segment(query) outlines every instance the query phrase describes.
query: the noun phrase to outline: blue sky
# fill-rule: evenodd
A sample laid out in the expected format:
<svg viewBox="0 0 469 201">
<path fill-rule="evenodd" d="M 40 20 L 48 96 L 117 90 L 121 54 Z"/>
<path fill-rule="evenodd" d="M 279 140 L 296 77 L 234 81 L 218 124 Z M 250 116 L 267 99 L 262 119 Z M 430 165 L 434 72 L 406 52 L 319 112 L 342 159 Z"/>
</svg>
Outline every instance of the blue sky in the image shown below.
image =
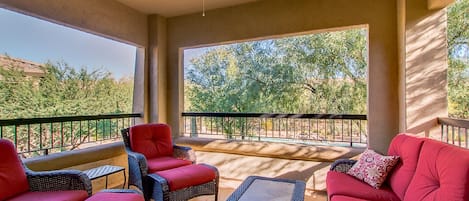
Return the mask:
<svg viewBox="0 0 469 201">
<path fill-rule="evenodd" d="M 90 70 L 99 69 L 104 69 L 112 73 L 115 78 L 133 76 L 135 63 L 136 47 L 91 34 L 66 27 L 4 9 L 0 9 L 0 27 L 2 27 L 0 34 L 0 54 L 7 54 L 11 57 L 24 59 L 38 63 L 44 63 L 48 61 L 55 62 L 65 62 L 75 68 L 86 68 Z"/>
</svg>

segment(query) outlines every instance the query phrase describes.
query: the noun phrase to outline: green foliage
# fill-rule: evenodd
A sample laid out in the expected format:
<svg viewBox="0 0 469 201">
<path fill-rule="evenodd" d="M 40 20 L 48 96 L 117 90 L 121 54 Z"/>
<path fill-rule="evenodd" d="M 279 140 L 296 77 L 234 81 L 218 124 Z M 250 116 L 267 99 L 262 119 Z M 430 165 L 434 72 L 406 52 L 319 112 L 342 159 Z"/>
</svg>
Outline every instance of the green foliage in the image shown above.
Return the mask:
<svg viewBox="0 0 469 201">
<path fill-rule="evenodd" d="M 111 113 L 130 113 L 132 105 L 132 95 L 133 85 L 132 80 L 128 79 L 115 80 L 110 77 L 111 73 L 100 70 L 96 70 L 90 72 L 85 69 L 76 70 L 65 63 L 56 63 L 58 64 L 46 63 L 42 70 L 45 72 L 44 77 L 38 78 L 28 76 L 17 68 L 13 66 L 4 67 L 0 68 L 0 118 L 3 119 L 54 116 L 83 115 L 93 115 Z"/>
<path fill-rule="evenodd" d="M 208 50 L 205 54 L 193 59 L 186 70 L 185 79 L 185 110 L 200 112 L 248 112 L 271 113 L 336 113 L 359 114 L 366 113 L 366 54 L 366 30 L 359 29 L 339 32 L 333 32 L 271 40 L 256 41 L 215 47 Z M 221 129 L 230 140 L 235 132 L 241 133 L 242 138 L 251 136 L 249 128 L 255 127 L 257 123 L 244 119 L 232 119 L 228 118 L 221 121 L 215 121 L 215 126 Z"/>
<path fill-rule="evenodd" d="M 276 40 L 267 40 L 241 43 L 213 48 L 199 57 L 192 60 L 189 68 L 186 69 L 185 80 L 185 94 L 186 106 L 185 110 L 211 112 L 267 112 L 290 113 L 352 113 L 359 114 L 366 113 L 366 35 L 366 31 L 362 29 L 338 32 L 334 32 L 285 38 Z"/>
<path fill-rule="evenodd" d="M 448 92 L 449 112 L 449 116 L 454 118 L 469 119 L 469 0 L 457 0 L 452 6 L 448 8 L 448 53 L 449 57 L 448 76 Z"/>
</svg>

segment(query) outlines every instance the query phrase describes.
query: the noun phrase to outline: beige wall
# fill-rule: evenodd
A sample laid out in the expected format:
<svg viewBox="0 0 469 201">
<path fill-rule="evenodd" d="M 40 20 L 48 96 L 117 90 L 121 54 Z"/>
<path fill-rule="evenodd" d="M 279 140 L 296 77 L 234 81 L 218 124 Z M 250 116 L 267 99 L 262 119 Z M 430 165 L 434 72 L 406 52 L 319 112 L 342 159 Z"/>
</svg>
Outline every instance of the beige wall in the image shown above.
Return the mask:
<svg viewBox="0 0 469 201">
<path fill-rule="evenodd" d="M 168 19 L 168 64 L 169 98 L 168 102 L 170 109 L 168 113 L 169 121 L 173 128 L 178 128 L 183 104 L 182 67 L 178 56 L 180 48 L 193 46 L 231 41 L 235 41 L 266 37 L 275 37 L 280 35 L 342 27 L 365 25 L 369 26 L 369 58 L 368 111 L 370 142 L 370 146 L 381 151 L 386 150 L 390 140 L 398 131 L 399 110 L 398 101 L 398 79 L 397 34 L 396 24 L 397 24 L 396 2 L 387 0 L 358 0 L 354 1 L 344 0 L 268 0 L 207 12 L 205 18 L 198 14 L 176 17 Z"/>
<path fill-rule="evenodd" d="M 426 4 L 426 0 L 407 0 L 406 5 L 407 13 L 406 17 L 405 38 L 405 102 L 405 129 L 411 129 L 439 117 L 445 117 L 448 115 L 447 108 L 447 44 L 446 30 L 447 22 L 446 9 L 436 10 L 428 10 Z"/>
</svg>

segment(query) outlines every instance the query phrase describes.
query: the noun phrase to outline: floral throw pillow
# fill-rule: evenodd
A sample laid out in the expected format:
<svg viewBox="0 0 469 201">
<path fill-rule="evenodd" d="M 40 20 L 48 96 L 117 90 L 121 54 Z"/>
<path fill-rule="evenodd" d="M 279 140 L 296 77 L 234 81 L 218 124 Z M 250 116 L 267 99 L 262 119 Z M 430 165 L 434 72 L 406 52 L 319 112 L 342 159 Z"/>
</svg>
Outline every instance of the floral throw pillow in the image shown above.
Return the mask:
<svg viewBox="0 0 469 201">
<path fill-rule="evenodd" d="M 352 167 L 347 173 L 348 174 L 355 177 L 360 180 L 364 181 L 373 187 L 377 189 L 382 185 L 386 178 L 389 173 L 399 160 L 399 156 L 384 156 L 379 154 L 372 150 L 368 149 L 367 148 L 360 158 Z"/>
</svg>

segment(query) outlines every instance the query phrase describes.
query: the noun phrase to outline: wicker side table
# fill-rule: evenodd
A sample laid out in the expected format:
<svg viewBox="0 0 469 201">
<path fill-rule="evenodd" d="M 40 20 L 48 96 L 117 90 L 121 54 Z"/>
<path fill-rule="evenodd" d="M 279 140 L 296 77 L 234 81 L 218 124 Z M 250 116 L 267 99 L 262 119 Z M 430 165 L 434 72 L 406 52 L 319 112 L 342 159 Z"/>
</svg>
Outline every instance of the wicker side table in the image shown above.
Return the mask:
<svg viewBox="0 0 469 201">
<path fill-rule="evenodd" d="M 101 166 L 87 170 L 84 171 L 84 172 L 90 179 L 91 180 L 97 179 L 102 177 L 106 177 L 105 184 L 105 189 L 109 188 L 108 187 L 108 176 L 119 172 L 123 172 L 124 180 L 123 188 L 125 188 L 126 181 L 126 177 L 125 168 L 120 166 L 104 165 L 105 166 Z"/>
<path fill-rule="evenodd" d="M 304 201 L 305 182 L 296 180 L 284 179 L 272 178 L 256 176 L 249 176 L 242 183 L 229 197 L 226 201 L 247 201 L 251 200 L 262 201 Z"/>
</svg>

